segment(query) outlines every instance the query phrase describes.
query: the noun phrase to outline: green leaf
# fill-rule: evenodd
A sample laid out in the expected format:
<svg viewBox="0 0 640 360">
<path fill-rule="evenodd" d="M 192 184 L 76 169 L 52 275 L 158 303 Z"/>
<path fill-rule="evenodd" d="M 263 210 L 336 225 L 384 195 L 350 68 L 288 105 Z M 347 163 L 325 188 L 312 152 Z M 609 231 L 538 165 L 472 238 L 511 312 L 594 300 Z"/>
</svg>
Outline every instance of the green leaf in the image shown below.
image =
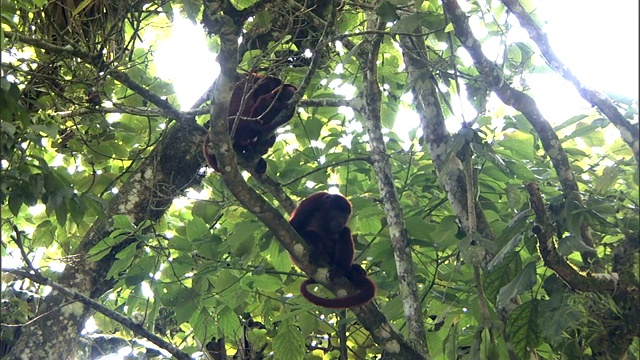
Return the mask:
<svg viewBox="0 0 640 360">
<path fill-rule="evenodd" d="M 128 246 L 124 249 L 116 254 L 116 259 L 110 269 L 107 275 L 107 279 L 118 278 L 120 275 L 120 273 L 129 268 L 134 259 L 134 257 L 138 243 L 133 243 Z"/>
<path fill-rule="evenodd" d="M 563 256 L 567 256 L 574 252 L 594 251 L 594 249 L 585 244 L 580 236 L 567 235 L 558 240 L 558 247 L 557 249 L 559 254 Z"/>
<path fill-rule="evenodd" d="M 20 194 L 15 193 L 11 195 L 10 194 L 8 203 L 11 213 L 15 216 L 17 216 L 23 203 L 21 194 Z"/>
<path fill-rule="evenodd" d="M 485 248 L 479 245 L 480 240 L 474 237 L 473 241 L 474 245 L 471 245 L 472 241 L 469 237 L 465 237 L 465 238 L 458 242 L 458 247 L 463 258 L 468 262 L 474 265 L 480 265 L 484 261 L 485 253 Z"/>
<path fill-rule="evenodd" d="M 408 232 L 411 237 L 416 238 L 424 239 L 427 234 L 435 230 L 436 226 L 428 223 L 419 215 L 408 217 L 410 218 L 405 219 L 405 226 Z"/>
<path fill-rule="evenodd" d="M 183 323 L 189 320 L 193 315 L 197 313 L 199 308 L 197 299 L 200 299 L 200 295 L 189 289 L 185 290 L 187 291 L 182 292 L 175 303 L 175 318 L 178 323 Z"/>
<path fill-rule="evenodd" d="M 202 201 L 200 200 L 195 202 L 192 208 L 192 213 L 194 217 L 198 217 L 203 219 L 205 223 L 210 224 L 214 222 L 216 218 L 220 211 L 220 206 L 216 202 L 206 201 Z"/>
<path fill-rule="evenodd" d="M 277 276 L 265 274 L 266 275 L 254 275 L 251 280 L 252 280 L 256 289 L 260 289 L 260 291 L 273 292 L 282 288 L 283 286 L 283 282 Z"/>
<path fill-rule="evenodd" d="M 219 338 L 223 336 L 219 330 L 219 326 L 212 326 L 209 324 L 215 324 L 217 320 L 213 316 L 207 308 L 203 306 L 198 306 L 197 310 L 192 313 L 188 321 L 192 328 L 194 337 L 199 338 L 210 338 L 214 337 Z"/>
<path fill-rule="evenodd" d="M 79 225 L 81 224 L 87 211 L 87 207 L 81 201 L 80 197 L 74 196 L 68 201 L 71 217 L 74 222 Z"/>
<path fill-rule="evenodd" d="M 506 244 L 492 260 L 487 266 L 488 271 L 492 270 L 495 266 L 500 264 L 506 255 L 510 253 L 520 242 L 522 238 L 522 234 L 518 233 L 517 235 L 513 236 L 511 240 Z"/>
<path fill-rule="evenodd" d="M 303 334 L 309 334 L 319 327 L 318 322 L 319 322 L 318 317 L 310 312 L 302 312 L 297 315 L 298 320 L 298 324 Z"/>
<path fill-rule="evenodd" d="M 269 247 L 265 253 L 265 255 L 269 257 L 270 261 L 269 262 L 277 271 L 286 272 L 291 271 L 292 264 L 289 253 L 283 249 L 279 242 L 274 239 L 270 243 Z"/>
<path fill-rule="evenodd" d="M 507 228 L 503 230 L 500 234 L 496 239 L 496 242 L 501 245 L 504 244 L 515 236 L 522 233 L 524 231 L 529 219 L 533 215 L 533 211 L 529 208 L 518 213 L 513 217 L 509 223 Z"/>
<path fill-rule="evenodd" d="M 553 130 L 556 132 L 558 132 L 563 129 L 576 123 L 586 118 L 588 116 L 583 114 L 582 114 L 580 115 L 574 116 L 565 121 L 559 125 L 555 126 Z"/>
<path fill-rule="evenodd" d="M 187 252 L 192 250 L 192 242 L 185 238 L 181 236 L 175 236 L 169 240 L 169 246 L 170 248 L 182 251 Z"/>
<path fill-rule="evenodd" d="M 492 270 L 483 273 L 485 294 L 488 300 L 495 304 L 497 300 L 497 295 L 502 287 L 512 281 L 522 268 L 522 260 L 518 252 L 509 252 L 505 257 L 503 261 L 498 265 L 494 266 Z"/>
<path fill-rule="evenodd" d="M 304 358 L 305 348 L 304 338 L 301 332 L 293 323 L 292 319 L 284 319 L 281 323 L 273 340 L 274 359 L 287 360 L 298 360 Z"/>
<path fill-rule="evenodd" d="M 214 235 L 192 242 L 191 246 L 193 246 L 200 255 L 209 258 L 215 258 L 219 256 L 222 252 L 222 239 L 219 235 Z"/>
<path fill-rule="evenodd" d="M 237 285 L 240 279 L 240 278 L 235 271 L 226 269 L 222 269 L 215 278 L 214 283 L 217 289 L 226 289 Z"/>
<path fill-rule="evenodd" d="M 49 220 L 46 220 L 37 225 L 33 235 L 34 242 L 34 246 L 41 246 L 47 248 L 54 243 L 57 226 Z"/>
<path fill-rule="evenodd" d="M 389 1 L 385 0 L 380 2 L 378 7 L 376 8 L 376 12 L 378 16 L 386 22 L 392 22 L 400 18 L 396 12 L 396 7 Z"/>
<path fill-rule="evenodd" d="M 569 140 L 575 138 L 579 137 L 583 138 L 593 133 L 598 131 L 595 130 L 602 128 L 608 124 L 608 123 L 601 121 L 594 120 L 592 123 L 586 124 L 581 123 L 577 125 L 575 130 L 570 134 L 561 138 L 561 143 L 564 143 Z M 596 142 L 595 137 L 592 140 Z"/>
<path fill-rule="evenodd" d="M 536 261 L 531 261 L 524 268 L 513 280 L 499 290 L 496 304 L 500 308 L 504 307 L 510 299 L 527 291 L 533 288 L 537 281 L 536 266 Z"/>
<path fill-rule="evenodd" d="M 509 151 L 513 154 L 515 158 L 521 161 L 534 159 L 534 151 L 533 136 L 520 132 L 510 132 L 512 133 L 505 134 L 505 138 L 497 142 L 498 145 Z"/>
<path fill-rule="evenodd" d="M 605 167 L 603 171 L 601 176 L 599 176 L 594 179 L 595 183 L 595 191 L 601 194 L 605 193 L 610 189 L 613 184 L 620 176 L 622 172 L 618 166 L 614 165 Z"/>
<path fill-rule="evenodd" d="M 135 227 L 128 216 L 120 214 L 117 214 L 112 217 L 113 224 L 113 228 L 116 229 L 126 230 L 132 232 L 135 230 Z"/>
<path fill-rule="evenodd" d="M 231 309 L 227 306 L 223 306 L 218 312 L 218 326 L 220 326 L 222 332 L 226 338 L 237 339 L 241 336 L 242 328 L 238 315 Z"/>
<path fill-rule="evenodd" d="M 58 223 L 63 228 L 65 224 L 67 219 L 67 215 L 68 215 L 66 202 L 62 202 L 57 206 L 55 207 L 56 219 Z"/>
<path fill-rule="evenodd" d="M 209 232 L 209 227 L 201 217 L 197 217 L 187 223 L 186 226 L 186 236 L 189 241 L 193 241 L 201 239 Z"/>
<path fill-rule="evenodd" d="M 305 138 L 305 140 L 319 140 L 323 126 L 326 124 L 317 117 L 313 116 L 304 121 L 304 126 L 308 137 Z"/>
<path fill-rule="evenodd" d="M 108 254 L 111 248 L 115 245 L 120 242 L 111 237 L 106 237 L 98 242 L 98 243 L 89 250 L 87 254 L 90 260 L 94 261 L 98 261 Z"/>
<path fill-rule="evenodd" d="M 448 23 L 450 24 L 447 24 L 444 30 L 445 33 L 452 32 L 454 31 L 454 28 L 452 23 Z"/>
<path fill-rule="evenodd" d="M 432 233 L 428 234 L 429 238 L 434 241 L 434 245 L 438 249 L 445 249 L 454 244 L 458 242 L 458 240 L 456 237 L 458 230 L 457 220 L 455 216 L 445 216 L 440 222 L 436 228 Z"/>
<path fill-rule="evenodd" d="M 513 349 L 520 359 L 526 359 L 531 351 L 540 345 L 542 341 L 537 321 L 539 316 L 538 311 L 538 307 L 539 301 L 534 299 L 519 306 L 511 312 L 508 319 L 506 329 L 514 349 Z"/>
<path fill-rule="evenodd" d="M 232 251 L 234 256 L 241 257 L 249 255 L 256 250 L 256 233 L 263 228 L 263 225 L 255 222 L 244 222 L 241 226 L 237 226 L 234 232 L 227 237 L 227 242 Z"/>
</svg>

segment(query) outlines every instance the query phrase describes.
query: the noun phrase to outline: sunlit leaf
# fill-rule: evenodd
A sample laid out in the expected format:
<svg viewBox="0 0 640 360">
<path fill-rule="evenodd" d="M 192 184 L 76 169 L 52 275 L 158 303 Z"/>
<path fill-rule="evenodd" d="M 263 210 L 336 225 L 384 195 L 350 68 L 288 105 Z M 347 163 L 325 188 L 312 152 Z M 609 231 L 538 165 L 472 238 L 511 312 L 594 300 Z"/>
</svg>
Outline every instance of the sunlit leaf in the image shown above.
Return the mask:
<svg viewBox="0 0 640 360">
<path fill-rule="evenodd" d="M 288 359 L 297 360 L 304 356 L 304 338 L 299 329 L 295 327 L 290 319 L 282 320 L 279 330 L 273 340 L 274 357 L 279 359 L 288 360 Z"/>
</svg>

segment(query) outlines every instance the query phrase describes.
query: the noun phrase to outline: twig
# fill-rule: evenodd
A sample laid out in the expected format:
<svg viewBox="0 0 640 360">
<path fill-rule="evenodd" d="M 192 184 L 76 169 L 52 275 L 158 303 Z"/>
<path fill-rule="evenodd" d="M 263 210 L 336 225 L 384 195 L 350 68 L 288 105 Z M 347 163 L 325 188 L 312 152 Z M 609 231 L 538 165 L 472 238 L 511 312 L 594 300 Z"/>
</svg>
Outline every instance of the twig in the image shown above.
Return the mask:
<svg viewBox="0 0 640 360">
<path fill-rule="evenodd" d="M 124 72 L 114 69 L 108 69 L 107 71 L 110 76 L 159 108 L 166 112 L 169 116 L 178 121 L 183 120 L 182 113 L 159 96 L 148 90 L 133 80 Z M 68 46 L 65 47 L 54 45 L 42 40 L 33 38 L 11 31 L 5 31 L 5 36 L 10 38 L 15 37 L 21 42 L 53 53 L 62 54 L 68 54 L 78 58 L 88 63 L 97 68 L 100 63 L 101 54 L 93 54 Z"/>
</svg>

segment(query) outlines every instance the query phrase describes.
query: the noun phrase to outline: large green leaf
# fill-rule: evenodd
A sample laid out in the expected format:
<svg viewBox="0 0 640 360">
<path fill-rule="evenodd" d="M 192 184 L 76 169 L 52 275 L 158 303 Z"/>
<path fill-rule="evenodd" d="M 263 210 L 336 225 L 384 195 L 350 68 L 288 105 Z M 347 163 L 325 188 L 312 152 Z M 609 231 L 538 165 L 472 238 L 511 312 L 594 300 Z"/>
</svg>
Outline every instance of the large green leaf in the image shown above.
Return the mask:
<svg viewBox="0 0 640 360">
<path fill-rule="evenodd" d="M 500 289 L 499 293 L 498 293 L 496 305 L 501 308 L 505 306 L 510 299 L 527 291 L 533 288 L 537 281 L 536 267 L 537 265 L 535 261 L 533 261 L 525 265 L 521 272 L 511 281 Z"/>
<path fill-rule="evenodd" d="M 538 326 L 539 301 L 534 299 L 519 306 L 510 313 L 506 329 L 514 351 L 521 359 L 527 358 L 531 351 L 541 344 L 541 340 L 540 330 Z"/>
<path fill-rule="evenodd" d="M 298 360 L 304 357 L 304 338 L 298 328 L 296 327 L 291 319 L 286 319 L 281 322 L 276 335 L 273 340 L 273 344 L 274 358 L 285 360 Z"/>
</svg>

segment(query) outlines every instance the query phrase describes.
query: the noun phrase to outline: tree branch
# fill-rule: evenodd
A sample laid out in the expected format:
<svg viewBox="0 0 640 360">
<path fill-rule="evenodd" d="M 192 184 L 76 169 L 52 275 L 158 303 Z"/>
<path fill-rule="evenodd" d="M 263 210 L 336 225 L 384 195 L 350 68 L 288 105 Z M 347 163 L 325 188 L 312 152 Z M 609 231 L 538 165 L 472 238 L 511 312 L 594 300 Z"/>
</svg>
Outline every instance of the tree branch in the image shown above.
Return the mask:
<svg viewBox="0 0 640 360">
<path fill-rule="evenodd" d="M 121 324 L 136 334 L 148 340 L 161 348 L 166 350 L 178 359 L 185 360 L 190 360 L 191 356 L 147 330 L 141 325 L 136 323 L 132 320 L 108 308 L 86 296 L 79 293 L 73 290 L 68 289 L 48 279 L 37 272 L 35 268 L 30 268 L 35 273 L 31 273 L 19 270 L 2 268 L 1 271 L 7 273 L 26 278 L 40 284 L 49 286 L 69 298 L 82 303 Z"/>
<path fill-rule="evenodd" d="M 416 279 L 407 230 L 405 225 L 403 211 L 396 190 L 390 162 L 382 132 L 381 109 L 381 92 L 377 72 L 379 51 L 383 35 L 379 33 L 369 39 L 369 45 L 362 46 L 356 55 L 361 65 L 364 69 L 364 79 L 363 98 L 366 102 L 361 109 L 363 117 L 363 126 L 368 134 L 371 151 L 371 162 L 375 171 L 381 199 L 388 224 L 398 276 L 400 295 L 402 299 L 404 310 L 404 314 L 408 327 L 409 338 L 420 353 L 429 358 L 429 353 L 420 298 L 418 294 Z M 379 32 L 385 27 L 384 22 L 377 16 L 368 21 L 368 30 L 374 29 Z"/>
<path fill-rule="evenodd" d="M 478 71 L 485 79 L 487 83 L 498 96 L 502 102 L 521 112 L 536 131 L 545 150 L 553 165 L 565 195 L 575 193 L 578 200 L 582 205 L 582 200 L 572 168 L 567 155 L 563 148 L 557 135 L 549 123 L 538 109 L 534 99 L 523 92 L 515 89 L 505 81 L 504 76 L 499 68 L 483 54 L 480 42 L 473 35 L 466 15 L 459 6 L 456 0 L 443 0 L 443 6 L 447 15 L 451 20 L 454 26 L 454 31 L 461 44 L 470 54 Z M 586 250 L 580 253 L 586 266 L 593 266 L 594 270 L 602 271 L 602 263 L 594 250 Z M 595 245 L 588 225 L 585 221 L 580 226 L 578 234 L 586 245 L 593 249 Z"/>
<path fill-rule="evenodd" d="M 565 260 L 557 251 L 553 238 L 556 233 L 556 229 L 549 219 L 538 185 L 534 181 L 525 185 L 530 197 L 530 204 L 536 216 L 536 223 L 542 229 L 534 229 L 533 231 L 537 238 L 539 249 L 545 265 L 555 272 L 574 290 L 586 292 L 607 292 L 612 293 L 618 290 L 618 281 L 617 276 L 609 275 L 587 273 L 583 274 Z"/>
<path fill-rule="evenodd" d="M 575 74 L 559 59 L 551 47 L 546 34 L 540 28 L 518 0 L 502 0 L 502 2 L 517 18 L 523 28 L 528 32 L 530 37 L 536 44 L 547 62 L 552 69 L 560 74 L 567 80 L 572 83 L 582 97 L 592 105 L 602 112 L 619 130 L 622 138 L 631 148 L 638 164 L 640 165 L 640 145 L 638 124 L 633 125 L 621 114 L 609 98 L 603 94 L 582 84 Z"/>
<path fill-rule="evenodd" d="M 161 97 L 146 89 L 141 85 L 131 79 L 129 75 L 116 69 L 108 69 L 106 72 L 114 79 L 118 81 L 142 97 L 158 107 L 175 120 L 180 121 L 184 120 L 181 112 L 174 107 Z M 101 61 L 101 54 L 90 54 L 79 49 L 68 46 L 63 47 L 51 44 L 45 41 L 10 31 L 6 31 L 5 34 L 8 37 L 15 37 L 21 42 L 53 53 L 70 55 L 80 59 L 97 68 Z"/>
</svg>

